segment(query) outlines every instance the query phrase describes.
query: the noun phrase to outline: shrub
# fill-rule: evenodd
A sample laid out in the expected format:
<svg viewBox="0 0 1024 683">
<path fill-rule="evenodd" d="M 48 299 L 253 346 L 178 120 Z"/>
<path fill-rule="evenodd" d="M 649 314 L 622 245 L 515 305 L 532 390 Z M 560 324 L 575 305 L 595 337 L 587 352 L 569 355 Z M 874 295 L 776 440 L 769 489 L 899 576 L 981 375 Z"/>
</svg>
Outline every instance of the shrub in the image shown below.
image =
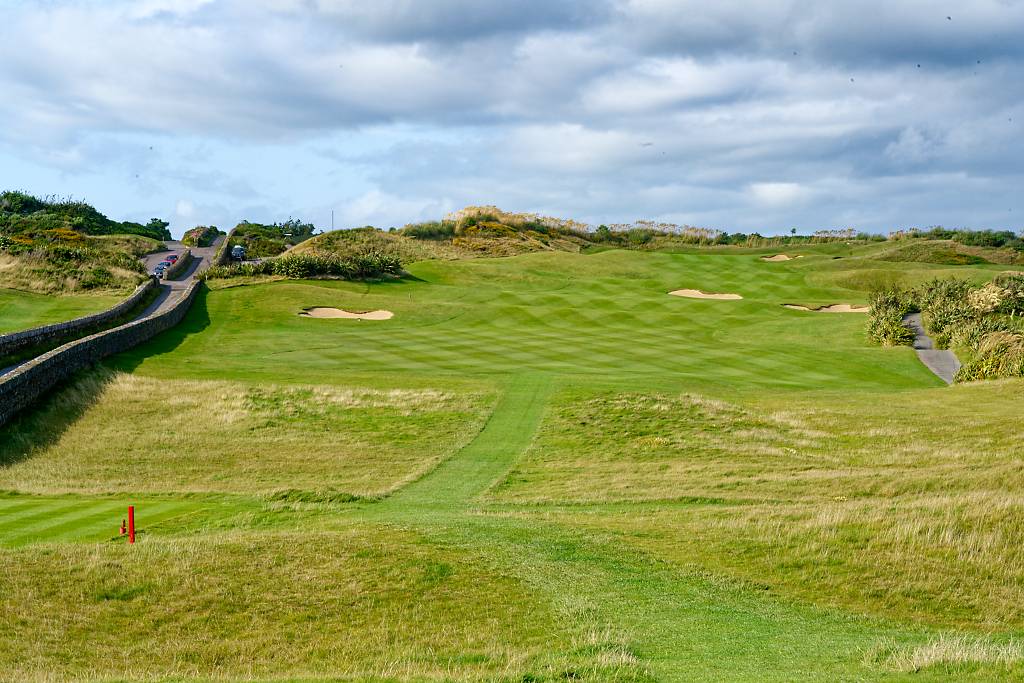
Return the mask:
<svg viewBox="0 0 1024 683">
<path fill-rule="evenodd" d="M 994 283 L 1003 289 L 1005 294 L 997 311 L 1001 313 L 1013 316 L 1024 314 L 1024 273 L 1006 273 L 999 276 L 995 279 Z"/>
<path fill-rule="evenodd" d="M 885 346 L 909 345 L 913 343 L 915 334 L 904 322 L 905 316 L 915 309 L 910 293 L 897 287 L 873 291 L 870 296 L 871 310 L 868 325 L 868 335 L 871 340 Z"/>
<path fill-rule="evenodd" d="M 399 275 L 402 271 L 402 264 L 397 256 L 381 252 L 371 248 L 342 256 L 331 254 L 308 253 L 292 254 L 256 263 L 234 264 L 208 268 L 202 276 L 203 280 L 243 276 L 275 275 L 293 279 L 302 279 L 316 277 L 336 277 L 344 279 L 367 279 L 390 275 Z"/>
<path fill-rule="evenodd" d="M 1006 331 L 995 331 L 987 334 L 979 341 L 972 358 L 962 366 L 957 376 L 957 381 L 968 381 L 1006 377 L 1024 377 L 1024 334 Z"/>
<path fill-rule="evenodd" d="M 211 245 L 221 233 L 215 226 L 198 226 L 187 231 L 182 238 L 182 243 L 191 247 L 207 247 Z"/>
<path fill-rule="evenodd" d="M 245 247 L 247 258 L 263 258 L 277 256 L 289 248 L 310 238 L 315 230 L 314 224 L 304 223 L 296 219 L 290 219 L 284 223 L 267 225 L 243 221 L 237 225 L 231 234 L 229 249 L 235 246 Z"/>
</svg>

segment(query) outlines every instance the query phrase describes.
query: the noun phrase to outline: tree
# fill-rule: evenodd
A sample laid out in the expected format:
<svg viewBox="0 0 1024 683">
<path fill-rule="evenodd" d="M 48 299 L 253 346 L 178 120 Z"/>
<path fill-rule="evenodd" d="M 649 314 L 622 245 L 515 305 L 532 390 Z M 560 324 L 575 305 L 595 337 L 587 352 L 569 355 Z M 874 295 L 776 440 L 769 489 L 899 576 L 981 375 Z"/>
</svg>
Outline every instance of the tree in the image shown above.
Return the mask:
<svg viewBox="0 0 1024 683">
<path fill-rule="evenodd" d="M 162 235 L 157 239 L 164 240 L 172 240 L 171 235 L 168 229 L 169 223 L 158 218 L 151 218 L 149 222 L 145 227 L 152 230 L 157 234 Z"/>
</svg>

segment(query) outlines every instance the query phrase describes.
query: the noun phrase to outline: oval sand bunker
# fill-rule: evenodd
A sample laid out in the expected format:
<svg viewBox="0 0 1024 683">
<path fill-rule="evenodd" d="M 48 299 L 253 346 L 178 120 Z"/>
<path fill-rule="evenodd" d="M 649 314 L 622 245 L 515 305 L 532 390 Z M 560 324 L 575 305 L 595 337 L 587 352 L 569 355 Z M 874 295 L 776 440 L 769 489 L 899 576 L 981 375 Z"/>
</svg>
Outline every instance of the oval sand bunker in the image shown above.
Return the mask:
<svg viewBox="0 0 1024 683">
<path fill-rule="evenodd" d="M 791 304 L 783 304 L 783 307 L 795 310 L 824 313 L 867 313 L 871 310 L 869 306 L 858 306 L 847 304 L 836 304 L 812 308 L 804 306 Z"/>
<path fill-rule="evenodd" d="M 738 300 L 743 298 L 741 295 L 729 293 L 707 293 L 700 290 L 692 289 L 682 289 L 669 292 L 670 295 L 689 298 L 702 299 L 727 300 Z"/>
<path fill-rule="evenodd" d="M 390 311 L 380 310 L 361 312 L 351 312 L 335 308 L 323 307 L 315 307 L 303 310 L 299 315 L 303 317 L 322 318 L 334 318 L 368 320 L 387 320 L 392 318 L 394 314 Z"/>
</svg>

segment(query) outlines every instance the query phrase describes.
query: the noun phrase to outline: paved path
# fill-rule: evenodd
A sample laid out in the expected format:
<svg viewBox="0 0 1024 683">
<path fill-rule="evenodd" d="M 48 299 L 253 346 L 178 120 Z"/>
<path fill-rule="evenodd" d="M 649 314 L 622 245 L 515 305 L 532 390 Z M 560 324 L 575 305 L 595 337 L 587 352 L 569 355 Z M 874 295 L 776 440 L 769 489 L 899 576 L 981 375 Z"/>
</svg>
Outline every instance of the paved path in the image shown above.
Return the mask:
<svg viewBox="0 0 1024 683">
<path fill-rule="evenodd" d="M 940 378 L 948 384 L 952 384 L 956 374 L 962 365 L 952 351 L 936 349 L 932 339 L 927 334 L 923 326 L 921 313 L 913 313 L 904 317 L 904 323 L 915 332 L 913 347 L 922 363 Z"/>
<path fill-rule="evenodd" d="M 162 280 L 160 286 L 160 292 L 154 300 L 136 319 L 141 319 L 167 308 L 175 302 L 194 279 L 196 273 L 209 266 L 216 252 L 224 237 L 220 236 L 210 247 L 191 247 L 193 258 L 185 273 L 175 280 Z M 180 255 L 187 247 L 178 241 L 164 241 L 168 249 L 144 256 L 144 261 L 147 273 L 151 273 L 158 263 L 171 253 Z"/>
</svg>

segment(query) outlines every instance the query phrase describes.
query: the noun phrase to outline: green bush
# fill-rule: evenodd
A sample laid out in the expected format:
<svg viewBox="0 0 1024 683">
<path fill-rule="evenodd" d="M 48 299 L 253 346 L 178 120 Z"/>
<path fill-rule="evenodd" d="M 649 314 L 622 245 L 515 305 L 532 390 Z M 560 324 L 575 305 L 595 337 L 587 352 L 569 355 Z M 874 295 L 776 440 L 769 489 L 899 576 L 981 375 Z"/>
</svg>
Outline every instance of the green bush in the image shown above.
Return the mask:
<svg viewBox="0 0 1024 683">
<path fill-rule="evenodd" d="M 215 279 L 244 276 L 273 275 L 294 279 L 301 279 L 317 277 L 334 277 L 353 280 L 375 278 L 387 275 L 399 275 L 402 271 L 402 265 L 399 257 L 372 249 L 367 249 L 344 256 L 314 253 L 291 254 L 275 259 L 270 259 L 257 263 L 234 264 L 211 267 L 201 276 L 205 279 Z"/>
<path fill-rule="evenodd" d="M 207 247 L 213 244 L 217 237 L 222 233 L 214 226 L 198 226 L 187 231 L 183 236 L 181 242 L 187 246 L 194 247 Z"/>
<path fill-rule="evenodd" d="M 915 309 L 911 293 L 898 287 L 893 287 L 874 291 L 870 296 L 871 309 L 868 325 L 868 335 L 871 340 L 885 346 L 909 345 L 913 343 L 915 334 L 904 322 L 904 317 Z"/>
<path fill-rule="evenodd" d="M 1024 333 L 1001 331 L 986 333 L 978 342 L 973 355 L 961 368 L 957 376 L 957 381 L 969 381 L 1010 377 L 1024 377 Z"/>
<path fill-rule="evenodd" d="M 146 226 L 132 222 L 117 222 L 110 219 L 85 202 L 68 198 L 48 197 L 41 199 L 20 191 L 6 191 L 0 194 L 0 227 L 12 232 L 28 232 L 59 228 L 66 228 L 90 235 L 135 234 L 158 240 L 170 239 L 167 223 L 154 217 Z"/>
</svg>

